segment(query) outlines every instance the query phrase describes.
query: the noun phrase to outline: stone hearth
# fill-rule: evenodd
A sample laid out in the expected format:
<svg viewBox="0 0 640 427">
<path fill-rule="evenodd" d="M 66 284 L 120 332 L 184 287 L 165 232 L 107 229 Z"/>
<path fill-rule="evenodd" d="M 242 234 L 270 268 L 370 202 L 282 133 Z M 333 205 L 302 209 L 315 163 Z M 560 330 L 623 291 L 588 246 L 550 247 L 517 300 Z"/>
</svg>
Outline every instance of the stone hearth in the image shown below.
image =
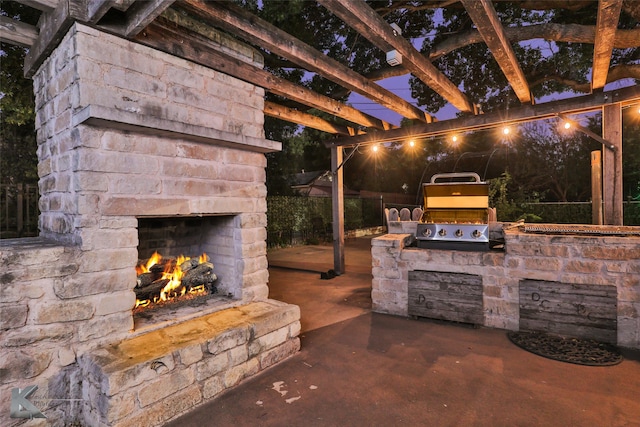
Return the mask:
<svg viewBox="0 0 640 427">
<path fill-rule="evenodd" d="M 12 388 L 39 386 L 31 400 L 48 418 L 42 425 L 81 424 L 107 426 L 153 426 L 170 419 L 299 350 L 299 308 L 268 299 L 267 283 L 265 153 L 280 149 L 280 143 L 263 138 L 263 89 L 159 51 L 75 23 L 34 77 L 40 184 L 40 238 L 0 241 L 0 258 L 5 267 L 0 277 L 1 404 L 8 409 Z M 140 224 L 149 218 L 201 218 L 201 240 L 219 278 L 219 296 L 201 308 L 173 313 L 152 324 L 134 323 L 135 286 Z M 261 56 L 248 47 L 221 35 L 219 48 L 254 66 L 262 67 Z M 13 425 L 22 422 L 0 413 L 0 425 Z"/>
</svg>

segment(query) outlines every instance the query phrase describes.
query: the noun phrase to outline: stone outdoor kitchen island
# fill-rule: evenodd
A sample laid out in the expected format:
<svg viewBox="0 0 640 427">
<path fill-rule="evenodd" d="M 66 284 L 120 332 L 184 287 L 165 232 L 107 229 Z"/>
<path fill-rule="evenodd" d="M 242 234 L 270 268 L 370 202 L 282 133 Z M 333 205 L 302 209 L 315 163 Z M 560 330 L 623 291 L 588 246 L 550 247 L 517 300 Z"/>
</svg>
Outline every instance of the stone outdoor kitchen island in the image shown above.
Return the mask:
<svg viewBox="0 0 640 427">
<path fill-rule="evenodd" d="M 39 238 L 2 241 L 0 249 L 3 270 L 0 277 L 1 403 L 0 425 L 7 426 L 24 422 L 9 416 L 10 389 L 39 386 L 30 399 L 48 418 L 28 425 L 155 426 L 170 420 L 299 350 L 299 307 L 268 299 L 267 283 L 265 153 L 281 149 L 281 144 L 263 138 L 263 89 L 193 63 L 76 23 L 34 75 L 40 185 L 40 234 Z M 134 316 L 137 259 L 164 234 L 163 248 L 188 248 L 194 256 L 206 251 L 217 278 L 215 295 L 185 309 L 169 307 L 159 316 Z M 262 57 L 246 46 L 221 35 L 218 39 L 219 50 L 261 68 Z M 141 229 L 154 229 L 145 235 Z"/>
<path fill-rule="evenodd" d="M 413 234 L 388 234 L 372 240 L 372 298 L 374 311 L 408 317 L 421 317 L 460 322 L 514 331 L 522 330 L 546 332 L 557 335 L 589 339 L 635 349 L 640 348 L 640 227 L 537 224 L 519 226 L 494 223 L 495 233 L 504 235 L 504 250 L 466 251 L 439 249 L 422 249 L 411 244 L 416 240 Z M 529 229 L 550 229 L 545 232 L 525 231 Z"/>
</svg>

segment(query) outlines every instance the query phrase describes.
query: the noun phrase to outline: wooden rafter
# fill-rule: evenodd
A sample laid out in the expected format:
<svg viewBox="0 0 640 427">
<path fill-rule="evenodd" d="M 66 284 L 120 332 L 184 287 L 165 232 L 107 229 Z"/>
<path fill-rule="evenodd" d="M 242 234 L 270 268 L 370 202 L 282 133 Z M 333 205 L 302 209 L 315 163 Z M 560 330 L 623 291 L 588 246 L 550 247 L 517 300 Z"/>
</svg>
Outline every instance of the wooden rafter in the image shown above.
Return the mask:
<svg viewBox="0 0 640 427">
<path fill-rule="evenodd" d="M 127 22 L 124 28 L 123 35 L 126 37 L 132 37 L 136 35 L 142 30 L 165 10 L 175 2 L 175 0 L 147 0 L 145 1 L 135 2 L 127 11 Z"/>
<path fill-rule="evenodd" d="M 622 0 L 600 0 L 598 4 L 598 8 L 596 28 L 596 35 L 594 47 L 593 65 L 591 89 L 594 90 L 602 89 L 606 83 L 615 36 L 622 5 Z"/>
<path fill-rule="evenodd" d="M 370 7 L 362 0 L 319 0 L 317 1 L 361 34 L 379 48 L 386 52 L 395 49 L 402 57 L 402 63 L 405 68 L 461 111 L 468 112 L 474 112 L 472 103 L 456 86 L 408 41 L 399 34 L 396 34 L 392 27 L 386 22 Z"/>
<path fill-rule="evenodd" d="M 264 107 L 264 114 L 268 116 L 278 118 L 285 121 L 298 124 L 320 130 L 328 133 L 341 135 L 344 136 L 352 136 L 356 134 L 355 129 L 345 126 L 341 126 L 330 122 L 319 117 L 271 102 L 265 100 Z"/>
<path fill-rule="evenodd" d="M 640 102 L 640 84 L 618 90 L 606 92 L 599 92 L 587 95 L 534 105 L 523 104 L 521 107 L 510 109 L 508 121 L 502 112 L 498 111 L 480 115 L 469 116 L 426 124 L 420 124 L 410 127 L 381 132 L 373 132 L 363 135 L 346 138 L 338 138 L 326 141 L 325 145 L 329 147 L 400 141 L 409 138 L 418 138 L 443 135 L 453 131 L 462 132 L 492 128 L 507 123 L 519 123 L 557 117 L 559 112 L 567 114 L 578 114 L 598 110 L 604 106 L 618 103 L 623 106 Z"/>
<path fill-rule="evenodd" d="M 240 8 L 226 2 L 219 2 L 207 3 L 195 0 L 186 0 L 178 4 L 184 10 L 242 38 L 251 43 L 256 44 L 309 70 L 315 72 L 396 112 L 405 117 L 429 123 L 430 117 L 421 110 L 400 97 L 363 77 L 346 66 L 320 52 L 267 22 Z"/>
<path fill-rule="evenodd" d="M 0 41 L 25 47 L 29 47 L 37 40 L 38 34 L 37 28 L 35 26 L 23 23 L 4 16 L 0 16 Z"/>
<path fill-rule="evenodd" d="M 45 12 L 49 12 L 54 10 L 58 6 L 59 0 L 17 0 L 17 2 L 36 9 Z"/>
<path fill-rule="evenodd" d="M 163 16 L 148 26 L 146 30 L 136 37 L 137 41 L 210 68 L 230 75 L 261 87 L 270 92 L 334 115 L 356 124 L 383 130 L 394 128 L 391 124 L 363 113 L 353 108 L 301 86 L 295 84 L 261 69 L 246 63 L 222 52 L 212 46 L 211 40 L 185 27 L 176 27 L 175 23 L 183 23 L 178 15 L 168 10 Z"/>
<path fill-rule="evenodd" d="M 54 10 L 42 14 L 38 22 L 39 34 L 37 40 L 32 44 L 25 58 L 25 67 L 24 65 L 25 76 L 30 77 L 34 74 L 36 70 L 53 50 L 71 27 L 75 21 L 86 22 L 86 10 L 81 2 L 65 0 L 58 2 Z"/>
<path fill-rule="evenodd" d="M 115 7 L 118 0 L 87 0 L 86 4 L 87 14 L 87 21 L 92 24 L 96 23 L 113 7 Z"/>
<path fill-rule="evenodd" d="M 517 96 L 522 103 L 529 103 L 532 99 L 530 90 L 528 84 L 510 43 L 494 8 L 491 0 L 461 0 L 464 6 L 498 64 L 507 78 Z"/>
<path fill-rule="evenodd" d="M 125 10 L 125 22 L 109 23 L 102 25 L 102 27 L 116 33 L 128 38 L 134 37 L 172 5 L 177 0 L 146 0 L 132 3 L 129 8 Z M 89 21 L 95 23 L 106 14 L 109 8 L 117 6 L 120 0 L 90 0 L 87 14 Z"/>
</svg>

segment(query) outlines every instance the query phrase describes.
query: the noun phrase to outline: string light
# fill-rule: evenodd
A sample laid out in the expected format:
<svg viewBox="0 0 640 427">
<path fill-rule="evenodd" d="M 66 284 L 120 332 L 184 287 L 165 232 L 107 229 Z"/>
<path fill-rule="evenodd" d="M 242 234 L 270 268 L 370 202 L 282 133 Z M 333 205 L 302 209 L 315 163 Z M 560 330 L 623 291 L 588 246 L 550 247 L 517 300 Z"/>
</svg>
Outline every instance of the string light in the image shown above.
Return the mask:
<svg viewBox="0 0 640 427">
<path fill-rule="evenodd" d="M 571 123 L 567 121 L 564 124 L 564 128 L 568 130 L 569 129 L 571 128 Z"/>
<path fill-rule="evenodd" d="M 510 132 L 510 128 L 508 127 L 504 127 L 502 131 L 502 132 L 504 135 L 508 135 Z"/>
<path fill-rule="evenodd" d="M 452 138 L 452 140 L 455 144 L 458 140 L 458 139 L 457 135 L 453 135 Z"/>
<path fill-rule="evenodd" d="M 410 140 L 409 142 L 409 146 L 412 147 L 416 146 L 415 145 L 415 141 L 414 140 Z"/>
<path fill-rule="evenodd" d="M 378 151 L 378 145 L 376 144 L 377 145 L 373 145 L 372 150 L 374 153 Z"/>
</svg>

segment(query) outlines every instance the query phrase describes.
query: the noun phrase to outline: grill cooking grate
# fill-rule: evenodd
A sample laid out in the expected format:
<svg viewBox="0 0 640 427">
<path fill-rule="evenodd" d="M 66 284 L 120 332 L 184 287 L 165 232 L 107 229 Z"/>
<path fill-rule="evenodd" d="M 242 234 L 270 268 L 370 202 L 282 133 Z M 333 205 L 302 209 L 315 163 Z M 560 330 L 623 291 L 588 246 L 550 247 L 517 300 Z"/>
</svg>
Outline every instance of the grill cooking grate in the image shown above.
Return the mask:
<svg viewBox="0 0 640 427">
<path fill-rule="evenodd" d="M 531 233 L 564 234 L 596 235 L 599 236 L 640 236 L 640 229 L 636 227 L 597 226 L 571 225 L 566 224 L 558 225 L 550 225 L 548 224 L 538 225 L 527 224 L 522 226 L 524 232 Z"/>
</svg>

